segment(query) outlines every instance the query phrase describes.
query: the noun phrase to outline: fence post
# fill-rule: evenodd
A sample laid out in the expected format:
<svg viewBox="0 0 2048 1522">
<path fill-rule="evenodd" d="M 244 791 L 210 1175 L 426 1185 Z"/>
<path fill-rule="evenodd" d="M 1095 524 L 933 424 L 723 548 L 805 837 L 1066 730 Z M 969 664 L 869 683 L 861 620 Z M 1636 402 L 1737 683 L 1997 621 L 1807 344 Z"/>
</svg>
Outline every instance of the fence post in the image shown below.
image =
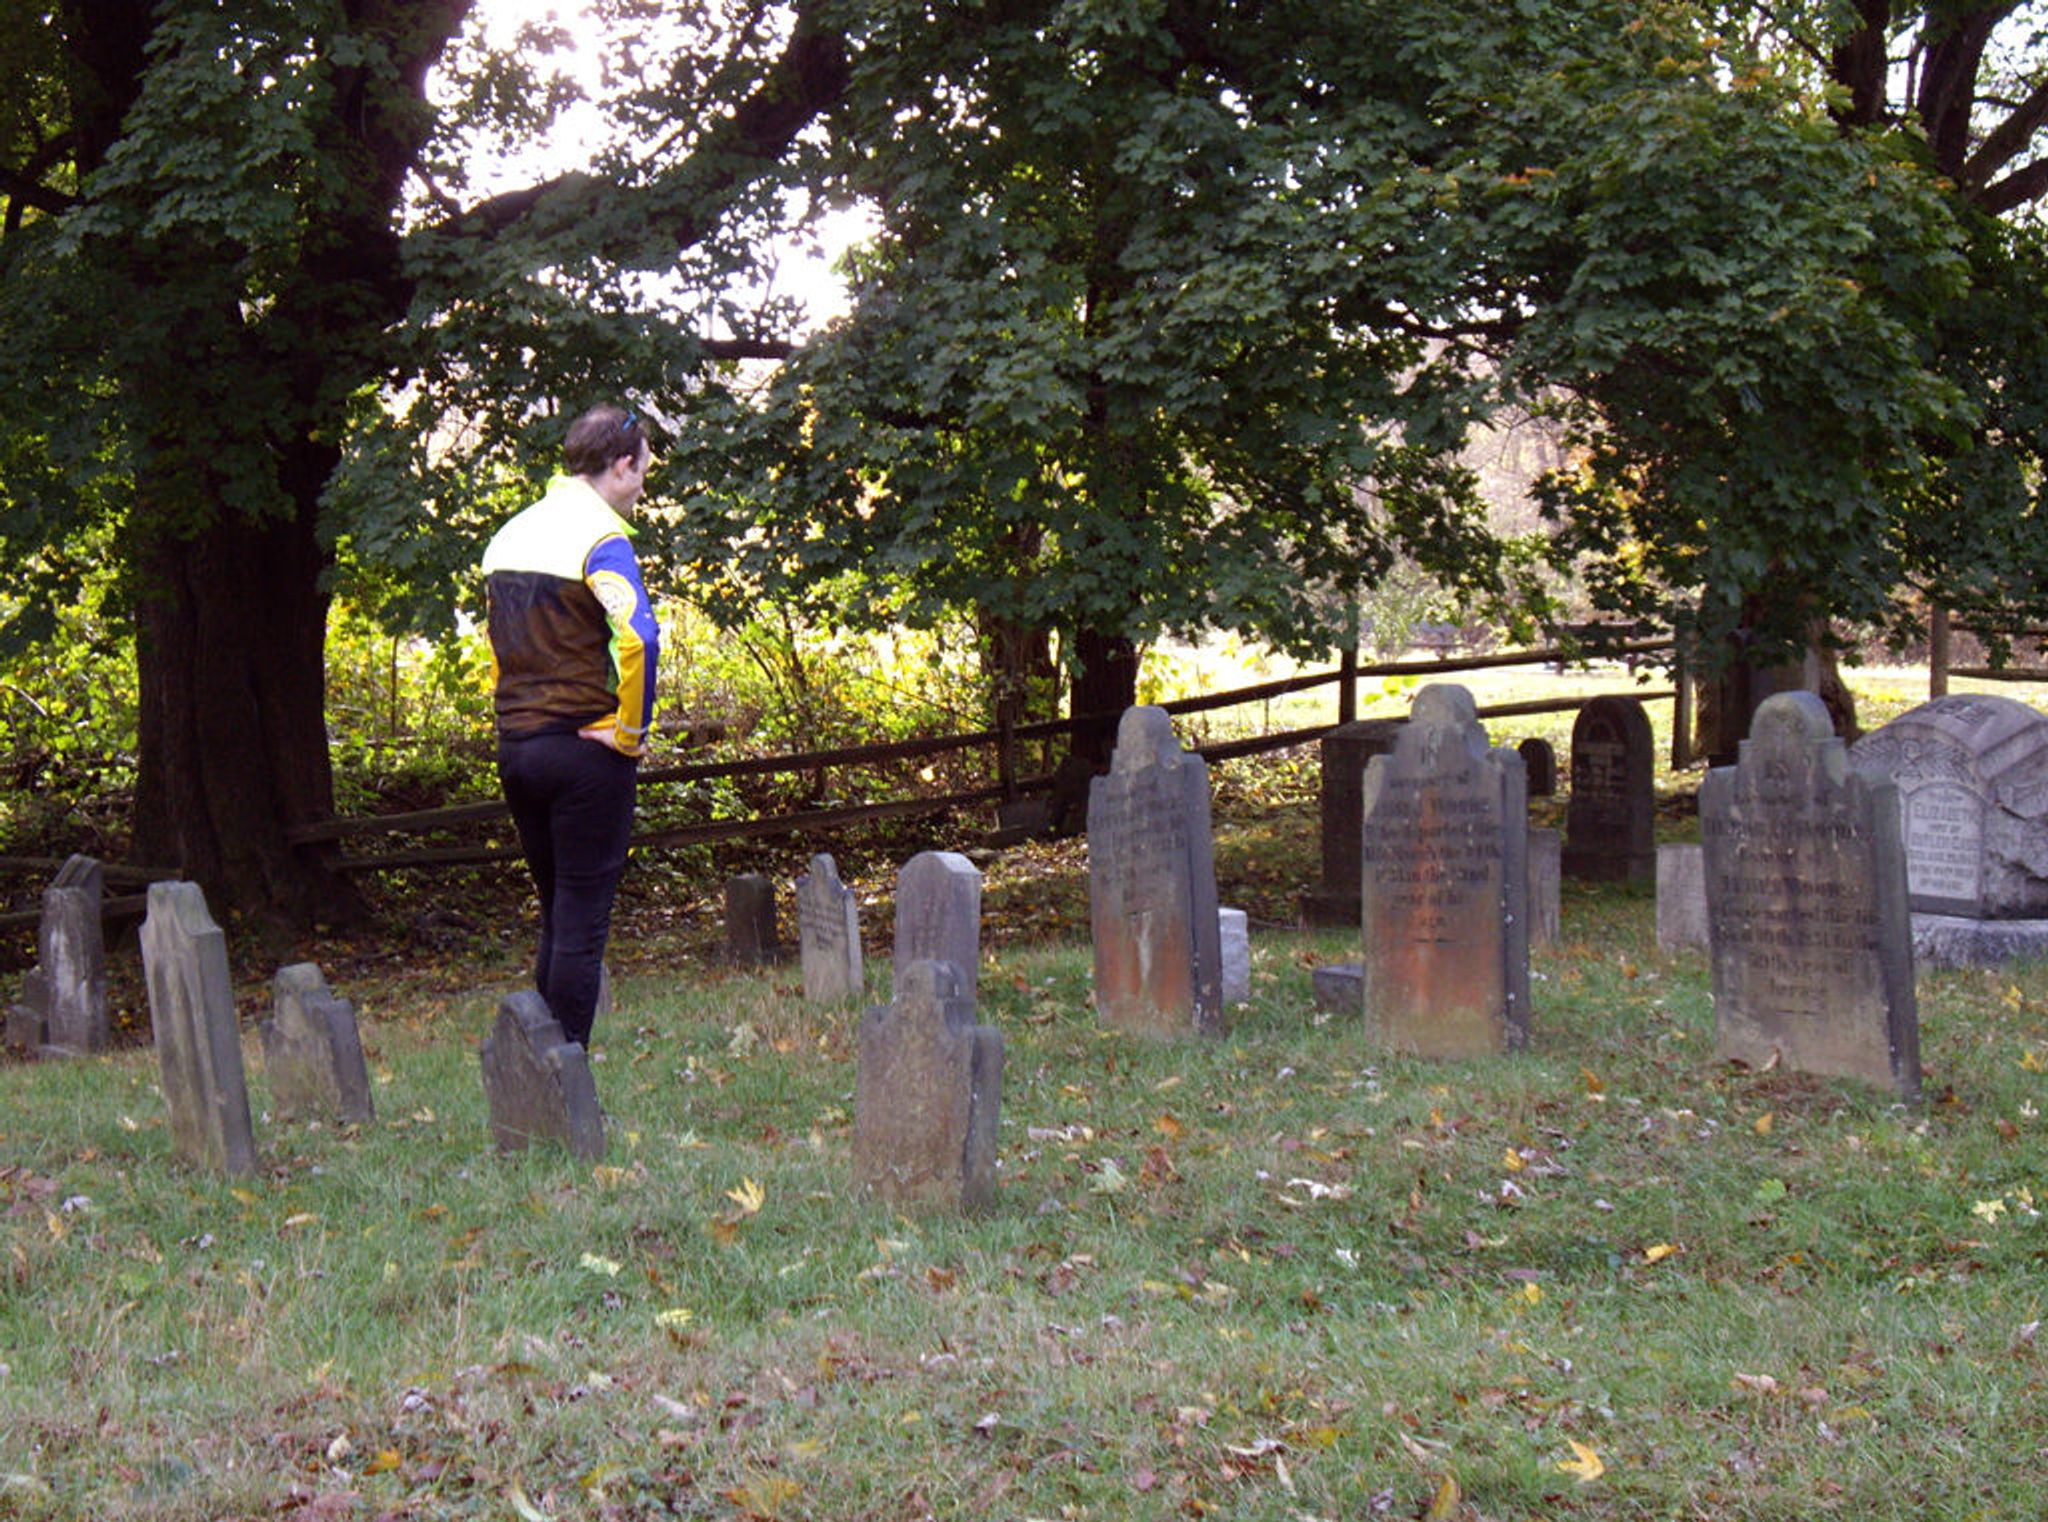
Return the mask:
<svg viewBox="0 0 2048 1522">
<path fill-rule="evenodd" d="M 1674 663 L 1674 708 L 1673 712 L 1670 762 L 1672 771 L 1686 770 L 1692 763 L 1692 739 L 1694 696 L 1693 677 L 1690 668 L 1680 660 Z"/>
<path fill-rule="evenodd" d="M 1948 696 L 1951 653 L 1950 648 L 1950 611 L 1941 605 L 1930 609 L 1929 626 L 1929 699 Z"/>
<path fill-rule="evenodd" d="M 1339 709 L 1337 721 L 1341 724 L 1351 724 L 1357 720 L 1357 692 L 1358 654 L 1355 644 L 1340 653 Z"/>
</svg>

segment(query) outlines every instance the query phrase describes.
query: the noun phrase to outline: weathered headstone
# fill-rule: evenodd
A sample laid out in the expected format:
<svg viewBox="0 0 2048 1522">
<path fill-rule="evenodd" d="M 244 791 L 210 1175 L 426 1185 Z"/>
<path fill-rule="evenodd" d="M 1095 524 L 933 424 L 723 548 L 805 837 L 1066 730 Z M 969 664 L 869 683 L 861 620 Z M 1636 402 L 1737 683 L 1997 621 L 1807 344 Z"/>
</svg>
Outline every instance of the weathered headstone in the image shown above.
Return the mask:
<svg viewBox="0 0 2048 1522">
<path fill-rule="evenodd" d="M 1581 708 L 1572 730 L 1570 784 L 1562 867 L 1566 875 L 1589 880 L 1651 880 L 1654 876 L 1654 737 L 1642 702 L 1626 695 L 1594 697 Z"/>
<path fill-rule="evenodd" d="M 1520 1048 L 1527 1040 L 1529 1021 L 1528 831 L 1522 762 L 1515 750 L 1490 747 L 1468 690 L 1441 683 L 1421 689 L 1392 754 L 1373 759 L 1365 777 L 1362 861 L 1364 1010 L 1368 1035 L 1394 1050 L 1430 1057 L 1466 1057 Z"/>
<path fill-rule="evenodd" d="M 853 1143 L 855 1186 L 895 1205 L 954 1210 L 977 1210 L 992 1202 L 1004 1043 L 998 1029 L 973 1023 L 973 1007 L 951 963 L 917 959 L 901 969 L 894 1004 L 867 1010 L 860 1030 Z"/>
<path fill-rule="evenodd" d="M 2048 916 L 2048 718 L 2022 702 L 1994 695 L 1956 695 L 1926 702 L 1859 740 L 1848 751 L 1857 772 L 1894 783 L 1899 791 L 1911 906 L 1918 912 L 1981 919 L 2030 919 Z"/>
<path fill-rule="evenodd" d="M 1093 783 L 1088 816 L 1089 879 L 1096 1010 L 1110 1026 L 1143 1033 L 1221 1035 L 1226 1024 L 1207 768 L 1201 757 L 1181 750 L 1164 709 L 1135 705 L 1121 719 L 1111 772 Z"/>
<path fill-rule="evenodd" d="M 1910 1103 L 1920 1098 L 1918 1035 L 1905 862 L 1896 789 L 1852 770 L 1822 701 L 1808 692 L 1775 694 L 1760 707 L 1735 767 L 1713 769 L 1700 788 L 1699 801 L 1719 1054 L 1760 1068 L 1776 1059 L 1786 1068 L 1890 1083 Z"/>
<path fill-rule="evenodd" d="M 187 1163 L 236 1176 L 254 1171 L 256 1158 L 239 1031 L 223 932 L 210 916 L 201 888 L 190 882 L 157 882 L 149 887 L 141 947 L 155 1045 L 174 1152 Z"/>
<path fill-rule="evenodd" d="M 1312 969 L 1312 999 L 1318 1009 L 1330 1015 L 1356 1016 L 1362 1014 L 1364 1003 L 1364 979 L 1362 966 L 1356 962 L 1319 965 Z"/>
<path fill-rule="evenodd" d="M 1549 797 L 1555 794 L 1557 786 L 1557 766 L 1554 748 L 1546 738 L 1530 737 L 1521 741 L 1516 748 L 1524 760 L 1527 794 L 1531 797 Z"/>
<path fill-rule="evenodd" d="M 960 991 L 972 1009 L 978 984 L 981 874 L 966 857 L 954 852 L 923 852 L 913 857 L 898 873 L 891 989 L 900 994 L 905 970 L 917 960 L 948 962 L 958 973 Z"/>
<path fill-rule="evenodd" d="M 1301 897 L 1302 922 L 1310 926 L 1352 926 L 1359 923 L 1361 867 L 1358 853 L 1364 775 L 1371 758 L 1391 751 L 1404 719 L 1360 720 L 1331 729 L 1320 741 L 1320 798 L 1321 882 Z"/>
<path fill-rule="evenodd" d="M 104 872 L 97 859 L 73 854 L 43 892 L 36 968 L 26 977 L 19 1002 L 8 1010 L 7 1041 L 42 1056 L 74 1056 L 105 1051 L 111 1041 L 101 914 Z"/>
<path fill-rule="evenodd" d="M 734 965 L 755 967 L 779 964 L 788 956 L 778 937 L 774 886 L 767 876 L 755 872 L 734 877 L 725 884 L 726 940 L 725 959 Z"/>
<path fill-rule="evenodd" d="M 480 1060 L 494 1142 L 502 1152 L 524 1149 L 539 1139 L 559 1142 L 576 1157 L 601 1160 L 606 1148 L 603 1119 L 586 1053 L 580 1045 L 565 1040 L 561 1028 L 538 993 L 526 989 L 501 1001 L 492 1033 L 481 1043 Z"/>
<path fill-rule="evenodd" d="M 1556 829 L 1544 827 L 1530 827 L 1527 839 L 1529 936 L 1530 946 L 1554 944 L 1558 939 L 1561 929 L 1561 837 Z"/>
<path fill-rule="evenodd" d="M 833 856 L 822 853 L 812 856 L 808 872 L 797 879 L 796 888 L 801 963 L 806 999 L 822 1003 L 840 1002 L 860 995 L 865 984 L 857 901 L 854 892 L 841 882 Z"/>
<path fill-rule="evenodd" d="M 1708 949 L 1710 945 L 1702 846 L 1690 843 L 1660 843 L 1657 849 L 1656 916 L 1658 945 L 1666 951 L 1682 948 Z"/>
<path fill-rule="evenodd" d="M 1225 907 L 1219 909 L 1219 940 L 1221 967 L 1222 995 L 1226 1005 L 1249 1003 L 1251 996 L 1251 971 L 1247 912 L 1240 909 Z"/>
<path fill-rule="evenodd" d="M 280 1119 L 321 1119 L 343 1124 L 367 1123 L 375 1115 L 370 1084 L 353 1005 L 332 993 L 316 963 L 297 963 L 281 968 L 273 980 L 273 1018 L 262 1023 L 260 1031 L 274 1114 Z"/>
</svg>

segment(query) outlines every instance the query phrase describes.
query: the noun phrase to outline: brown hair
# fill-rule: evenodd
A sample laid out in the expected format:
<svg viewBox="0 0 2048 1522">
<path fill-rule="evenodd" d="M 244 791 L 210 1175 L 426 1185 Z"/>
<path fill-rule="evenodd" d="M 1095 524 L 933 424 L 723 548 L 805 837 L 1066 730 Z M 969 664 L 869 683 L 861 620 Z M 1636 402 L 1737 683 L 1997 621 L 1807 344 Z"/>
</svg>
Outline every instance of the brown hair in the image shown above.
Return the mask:
<svg viewBox="0 0 2048 1522">
<path fill-rule="evenodd" d="M 627 456 L 637 458 L 648 441 L 644 425 L 635 413 L 613 405 L 601 405 L 585 412 L 572 423 L 565 438 L 563 449 L 563 465 L 572 474 L 581 476 L 602 474 L 617 458 Z"/>
</svg>

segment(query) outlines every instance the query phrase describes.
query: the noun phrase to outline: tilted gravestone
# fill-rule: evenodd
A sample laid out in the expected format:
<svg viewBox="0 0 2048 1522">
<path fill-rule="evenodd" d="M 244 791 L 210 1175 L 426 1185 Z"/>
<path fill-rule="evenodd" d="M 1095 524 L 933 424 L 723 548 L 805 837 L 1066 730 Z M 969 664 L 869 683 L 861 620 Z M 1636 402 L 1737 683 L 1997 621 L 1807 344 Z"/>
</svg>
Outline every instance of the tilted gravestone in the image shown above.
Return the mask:
<svg viewBox="0 0 2048 1522">
<path fill-rule="evenodd" d="M 316 963 L 297 963 L 281 968 L 273 980 L 273 1017 L 260 1026 L 266 1076 L 270 1085 L 273 1113 L 280 1119 L 320 1119 L 342 1124 L 368 1123 L 375 1116 L 370 1083 L 353 1005 L 332 993 Z"/>
<path fill-rule="evenodd" d="M 801 965 L 806 999 L 821 1003 L 841 1002 L 857 996 L 863 991 L 864 973 L 857 902 L 853 891 L 841 882 L 833 856 L 821 853 L 812 857 L 808 873 L 798 876 L 796 888 Z"/>
<path fill-rule="evenodd" d="M 945 962 L 957 971 L 961 993 L 973 1007 L 978 982 L 981 874 L 966 857 L 954 852 L 922 852 L 912 858 L 898 873 L 892 967 L 892 989 L 900 994 L 905 969 L 923 959 Z"/>
<path fill-rule="evenodd" d="M 1529 1028 L 1529 935 L 1526 801 L 1521 757 L 1511 749 L 1490 747 L 1468 690 L 1443 683 L 1423 688 L 1391 755 L 1374 758 L 1366 774 L 1362 831 L 1363 1009 L 1369 1036 L 1390 1049 L 1428 1057 L 1467 1057 L 1520 1048 Z"/>
<path fill-rule="evenodd" d="M 1707 915 L 1703 855 L 1701 846 L 1693 843 L 1662 843 L 1657 847 L 1656 912 L 1657 937 L 1660 948 L 1668 951 L 1683 948 L 1708 949 L 1710 942 Z"/>
<path fill-rule="evenodd" d="M 1200 756 L 1181 751 L 1164 709 L 1140 705 L 1126 710 L 1120 722 L 1111 772 L 1092 786 L 1088 819 L 1089 882 L 1096 1007 L 1100 1018 L 1111 1026 L 1142 1033 L 1221 1035 L 1226 1027 L 1207 767 Z"/>
<path fill-rule="evenodd" d="M 149 887 L 141 947 L 156 1052 L 174 1152 L 187 1163 L 236 1176 L 254 1171 L 256 1159 L 239 1030 L 223 933 L 209 914 L 201 888 L 190 882 L 158 882 Z"/>
<path fill-rule="evenodd" d="M 586 1053 L 580 1045 L 565 1040 L 561 1028 L 538 993 L 528 990 L 509 995 L 500 1004 L 492 1033 L 481 1043 L 480 1060 L 493 1137 L 500 1151 L 519 1151 L 542 1139 L 559 1142 L 577 1157 L 600 1160 L 606 1151 L 604 1123 Z"/>
<path fill-rule="evenodd" d="M 1249 1003 L 1251 996 L 1251 976 L 1248 913 L 1240 909 L 1224 907 L 1219 909 L 1219 936 L 1222 996 L 1226 1005 Z"/>
<path fill-rule="evenodd" d="M 1570 760 L 1570 785 L 1562 863 L 1564 874 L 1588 880 L 1653 880 L 1655 867 L 1654 814 L 1654 737 L 1642 702 L 1628 696 L 1601 696 L 1583 705 L 1573 727 Z"/>
<path fill-rule="evenodd" d="M 1372 757 L 1390 752 L 1405 719 L 1360 720 L 1331 729 L 1319 743 L 1320 766 L 1319 805 L 1321 857 L 1321 882 L 1301 897 L 1302 922 L 1310 926 L 1353 926 L 1360 921 L 1360 862 L 1358 853 L 1364 773 Z"/>
<path fill-rule="evenodd" d="M 901 969 L 894 1003 L 866 1011 L 860 1030 L 853 1144 L 854 1183 L 858 1189 L 901 1206 L 967 1211 L 985 1208 L 993 1199 L 1004 1042 L 998 1029 L 974 1023 L 972 1003 L 951 963 L 917 959 Z"/>
<path fill-rule="evenodd" d="M 1527 794 L 1531 797 L 1549 797 L 1555 795 L 1557 784 L 1557 766 L 1554 748 L 1548 740 L 1541 737 L 1530 737 L 1520 742 L 1516 749 L 1524 760 Z"/>
<path fill-rule="evenodd" d="M 750 873 L 731 878 L 725 885 L 726 940 L 725 959 L 734 965 L 754 967 L 776 965 L 788 959 L 778 937 L 774 885 L 764 874 Z"/>
<path fill-rule="evenodd" d="M 2048 916 L 2048 718 L 2022 702 L 1993 695 L 1956 695 L 1926 702 L 1857 741 L 1849 750 L 1850 763 L 1859 773 L 1897 785 L 1911 905 L 1918 912 L 1978 919 L 2030 919 Z"/>
<path fill-rule="evenodd" d="M 1700 788 L 1699 802 L 1719 1053 L 1757 1068 L 1778 1060 L 1786 1068 L 1890 1083 L 1908 1103 L 1920 1098 L 1917 1017 L 1905 859 L 1895 787 L 1853 771 L 1823 703 L 1809 692 L 1775 694 L 1759 708 L 1735 767 L 1713 769 Z"/>
<path fill-rule="evenodd" d="M 70 856 L 42 895 L 37 965 L 25 978 L 21 999 L 8 1010 L 7 1042 L 43 1056 L 74 1056 L 105 1051 L 110 1043 L 104 944 L 101 918 L 104 874 L 100 862 L 84 855 Z"/>
</svg>

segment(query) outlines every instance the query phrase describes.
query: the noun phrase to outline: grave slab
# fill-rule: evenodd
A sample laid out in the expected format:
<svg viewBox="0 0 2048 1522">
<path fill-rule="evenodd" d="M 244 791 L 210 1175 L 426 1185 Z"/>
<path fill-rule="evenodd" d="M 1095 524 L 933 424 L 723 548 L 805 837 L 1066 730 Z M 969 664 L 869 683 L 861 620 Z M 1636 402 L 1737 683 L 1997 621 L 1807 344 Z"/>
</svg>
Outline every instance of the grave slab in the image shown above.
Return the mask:
<svg viewBox="0 0 2048 1522">
<path fill-rule="evenodd" d="M 556 1141 L 580 1159 L 601 1160 L 606 1150 L 604 1123 L 585 1049 L 567 1040 L 539 993 L 527 989 L 509 996 L 500 1003 L 492 1033 L 481 1044 L 480 1061 L 494 1141 L 502 1152 L 520 1151 L 539 1141 Z"/>
<path fill-rule="evenodd" d="M 1656 918 L 1658 946 L 1667 951 L 1683 948 L 1707 950 L 1710 944 L 1702 847 L 1693 843 L 1663 843 L 1657 847 Z"/>
</svg>

